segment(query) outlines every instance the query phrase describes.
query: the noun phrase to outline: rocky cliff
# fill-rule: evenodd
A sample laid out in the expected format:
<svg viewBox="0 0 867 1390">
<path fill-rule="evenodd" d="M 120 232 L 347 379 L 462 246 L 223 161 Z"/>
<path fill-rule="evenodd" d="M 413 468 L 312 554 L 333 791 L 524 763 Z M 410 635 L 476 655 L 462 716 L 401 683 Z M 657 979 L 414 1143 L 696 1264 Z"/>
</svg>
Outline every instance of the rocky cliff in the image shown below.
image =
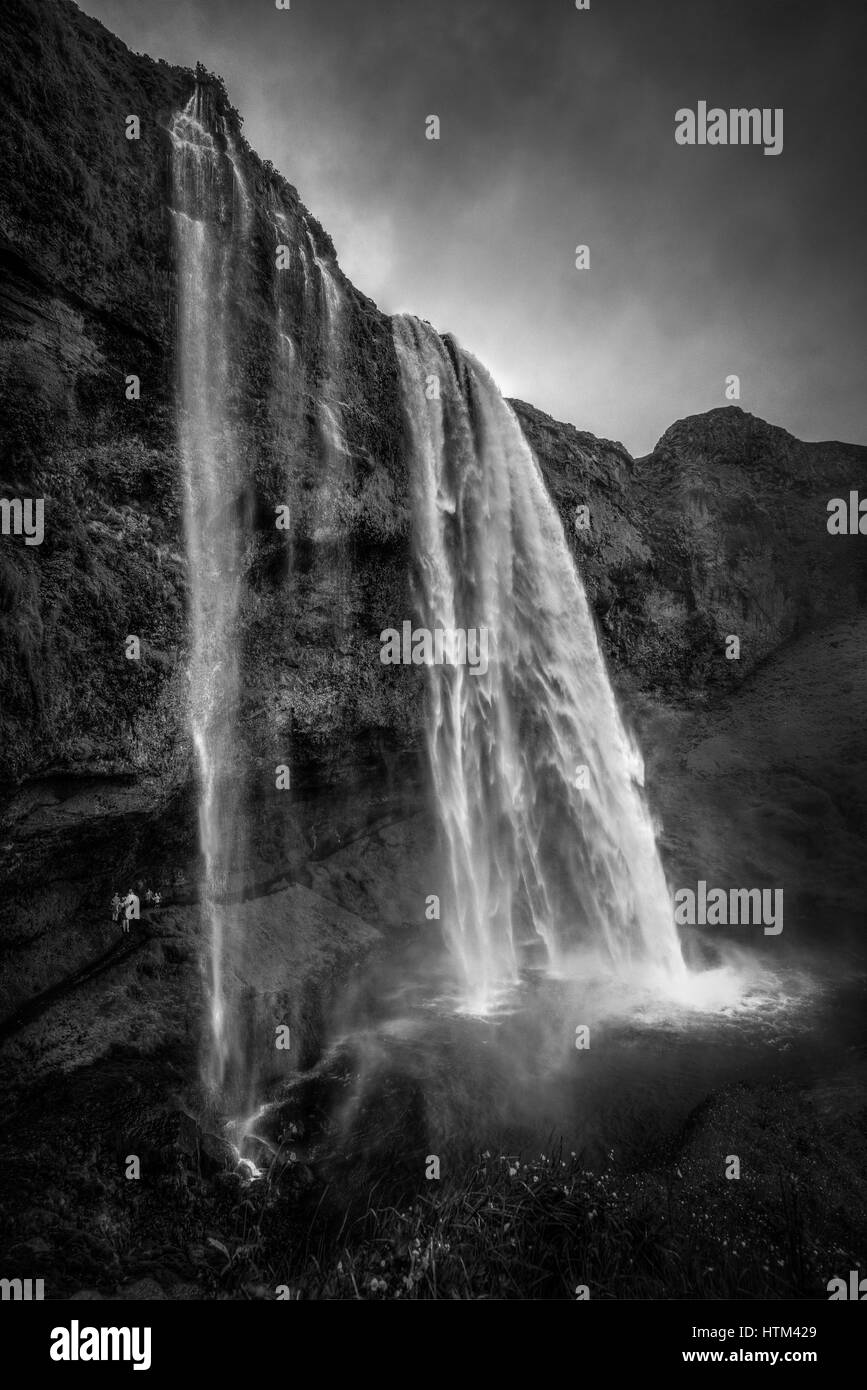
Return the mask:
<svg viewBox="0 0 867 1390">
<path fill-rule="evenodd" d="M 245 487 L 233 498 L 246 538 L 241 763 L 253 768 L 249 805 L 259 824 L 253 882 L 273 884 L 349 836 L 344 820 L 366 824 L 389 813 L 391 768 L 401 744 L 415 739 L 419 690 L 414 671 L 382 677 L 377 633 L 397 614 L 409 612 L 404 457 L 396 365 L 388 320 L 340 274 L 330 240 L 287 183 L 249 149 L 219 79 L 139 58 L 70 3 L 25 2 L 4 8 L 0 80 L 8 97 L 2 133 L 0 340 L 0 490 L 4 496 L 45 498 L 45 541 L 37 548 L 5 536 L 0 549 L 0 777 L 3 789 L 2 923 L 8 959 L 5 1012 L 95 969 L 117 979 L 116 934 L 106 904 L 121 884 L 161 892 L 164 907 L 150 925 L 172 936 L 171 910 L 193 899 L 198 872 L 191 753 L 185 722 L 186 586 L 175 387 L 178 293 L 169 123 L 200 83 L 251 204 L 231 311 L 237 350 L 230 405 L 245 463 Z M 328 498 L 332 527 L 317 526 L 325 399 L 339 410 L 343 460 Z M 290 808 L 268 794 L 276 762 L 292 761 L 295 791 Z M 327 338 L 327 274 L 338 287 L 342 306 L 338 352 Z M 275 506 L 289 505 L 293 522 L 288 536 L 274 529 Z M 124 642 L 131 633 L 141 638 L 141 661 L 127 661 Z M 164 964 L 166 950 L 138 939 L 135 966 L 149 949 Z M 293 251 L 288 271 L 275 268 L 278 241 Z M 294 344 L 291 373 L 278 338 L 284 328 Z M 118 1010 L 122 1037 L 135 1010 L 128 1000 Z M 197 947 L 188 941 L 167 951 L 192 961 Z M 139 118 L 140 140 L 125 138 L 130 114 Z M 128 399 L 128 376 L 140 379 L 140 399 Z"/>
<path fill-rule="evenodd" d="M 168 124 L 193 90 L 196 75 L 136 56 L 72 5 L 14 3 L 4 13 L 2 76 L 9 103 L 3 126 L 2 468 L 5 493 L 46 498 L 46 539 L 39 553 L 3 546 L 4 640 L 2 772 L 8 778 L 63 767 L 164 774 L 185 757 L 179 689 L 186 636 L 174 387 L 177 292 Z M 233 502 L 249 519 L 250 638 L 264 690 L 275 691 L 274 659 L 289 675 L 272 710 L 322 741 L 401 718 L 399 709 L 379 710 L 362 673 L 377 669 L 353 648 L 373 629 L 377 603 L 385 612 L 401 606 L 405 571 L 393 544 L 405 531 L 402 443 L 396 369 L 388 322 L 339 272 L 330 240 L 287 183 L 248 148 L 220 81 L 199 74 L 233 142 L 253 208 L 233 307 L 237 346 L 232 406 L 248 462 L 246 491 Z M 323 446 L 315 404 L 326 390 L 337 400 L 351 465 L 338 500 L 344 552 L 358 552 L 364 579 L 335 592 L 331 576 L 340 564 L 323 564 L 303 510 L 316 481 Z M 327 262 L 344 297 L 339 362 L 325 362 L 323 282 L 312 256 Z M 274 504 L 298 503 L 292 560 L 274 530 Z M 278 296 L 298 351 L 291 381 L 276 338 Z M 120 639 L 127 633 L 141 634 L 145 657 L 132 673 Z M 296 250 L 289 271 L 277 273 L 274 249 L 281 238 Z M 126 399 L 127 374 L 141 378 L 141 400 Z M 127 115 L 140 119 L 140 140 L 126 139 Z M 251 723 L 262 701 L 253 688 L 247 693 Z M 304 671 L 293 657 L 298 643 L 305 647 Z M 291 603 L 283 577 L 292 569 Z"/>
<path fill-rule="evenodd" d="M 807 444 L 732 405 L 672 424 L 648 457 L 635 460 L 620 446 L 551 420 L 533 407 L 514 403 L 568 529 L 614 667 L 644 689 L 666 698 L 704 701 L 735 687 L 776 649 L 813 627 L 857 610 L 864 602 L 867 573 L 858 537 L 829 536 L 826 528 L 828 499 L 846 496 L 863 481 L 867 449 L 838 443 Z M 574 509 L 581 504 L 590 506 L 590 528 L 574 528 Z M 726 636 L 740 637 L 740 659 L 726 659 Z"/>
</svg>

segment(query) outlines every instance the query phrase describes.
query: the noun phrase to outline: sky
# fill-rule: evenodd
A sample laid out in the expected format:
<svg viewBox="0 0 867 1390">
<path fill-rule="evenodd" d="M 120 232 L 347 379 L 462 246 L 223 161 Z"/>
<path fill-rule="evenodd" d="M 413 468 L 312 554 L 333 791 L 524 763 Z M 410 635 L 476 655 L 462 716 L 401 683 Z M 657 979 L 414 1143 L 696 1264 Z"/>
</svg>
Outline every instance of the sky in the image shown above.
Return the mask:
<svg viewBox="0 0 867 1390">
<path fill-rule="evenodd" d="M 867 442 L 867 286 L 865 232 L 867 145 L 867 4 L 862 0 L 593 0 L 584 12 L 570 0 L 293 0 L 286 11 L 270 0 L 83 0 L 82 6 L 136 51 L 192 67 L 199 60 L 223 77 L 251 145 L 280 170 L 331 235 L 345 273 L 387 313 L 412 312 L 454 335 L 489 367 L 503 392 L 645 455 L 672 421 L 726 403 L 726 377 L 740 377 L 740 406 L 804 438 Z M 775 157 L 754 146 L 686 146 L 675 142 L 675 112 L 704 100 L 711 107 L 783 108 L 783 150 Z M 425 139 L 426 117 L 440 116 L 440 141 Z M 575 269 L 577 245 L 589 245 L 589 269 Z"/>
</svg>

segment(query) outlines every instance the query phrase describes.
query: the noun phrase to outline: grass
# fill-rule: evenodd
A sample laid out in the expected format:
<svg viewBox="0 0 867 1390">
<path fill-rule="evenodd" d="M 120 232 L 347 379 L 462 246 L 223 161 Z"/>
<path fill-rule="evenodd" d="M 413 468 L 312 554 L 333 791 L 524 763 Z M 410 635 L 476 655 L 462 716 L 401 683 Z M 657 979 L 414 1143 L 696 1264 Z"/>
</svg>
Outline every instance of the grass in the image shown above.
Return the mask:
<svg viewBox="0 0 867 1390">
<path fill-rule="evenodd" d="M 425 1183 L 425 1189 L 404 1202 L 379 1203 L 373 1190 L 363 1210 L 340 1216 L 340 1205 L 327 1190 L 300 1203 L 284 1194 L 286 1171 L 244 1188 L 223 1236 L 210 1238 L 221 1254 L 221 1267 L 212 1266 L 211 1296 L 308 1299 L 577 1299 L 584 1285 L 592 1299 L 757 1299 L 826 1297 L 825 1284 L 839 1270 L 857 1266 L 857 1259 L 837 1220 L 788 1173 L 729 1182 L 675 1169 L 641 1173 L 584 1170 L 579 1157 L 555 1151 L 527 1163 L 485 1154 L 456 1181 Z"/>
<path fill-rule="evenodd" d="M 234 1169 L 228 1151 L 164 1101 L 169 1083 L 180 1071 L 126 1054 L 66 1078 L 55 1078 L 10 1116 L 0 1139 L 0 1236 L 6 1277 L 43 1275 L 52 1297 L 291 1300 L 576 1299 L 585 1285 L 591 1300 L 731 1300 L 827 1299 L 827 1281 L 865 1267 L 867 1224 L 863 1195 L 864 1113 L 838 1104 L 830 1114 L 824 1090 L 816 1110 L 795 1087 L 732 1087 L 698 1109 L 667 1150 L 628 1164 L 610 1157 L 592 1171 L 583 1157 L 548 1143 L 546 1153 L 518 1159 L 487 1151 L 462 1167 L 450 1157 L 441 1180 L 425 1180 L 425 1156 L 404 1155 L 403 1180 L 387 1151 L 352 1142 L 332 1142 L 329 1158 L 295 1160 L 290 1134 L 262 1178 L 251 1182 Z M 741 1179 L 726 1179 L 724 1158 L 736 1146 L 743 1156 Z M 142 1181 L 125 1180 L 126 1154 L 141 1155 Z"/>
</svg>

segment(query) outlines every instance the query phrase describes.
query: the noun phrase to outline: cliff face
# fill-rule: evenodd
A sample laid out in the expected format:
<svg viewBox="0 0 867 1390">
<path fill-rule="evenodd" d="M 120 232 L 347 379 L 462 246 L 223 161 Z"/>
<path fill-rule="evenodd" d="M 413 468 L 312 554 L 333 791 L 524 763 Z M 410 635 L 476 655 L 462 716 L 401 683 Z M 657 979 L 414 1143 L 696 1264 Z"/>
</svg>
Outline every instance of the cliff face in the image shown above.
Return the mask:
<svg viewBox="0 0 867 1390">
<path fill-rule="evenodd" d="M 169 122 L 194 89 L 194 74 L 138 57 L 70 4 L 17 2 L 4 8 L 2 78 L 10 102 L 0 141 L 6 175 L 2 196 L 2 465 L 5 494 L 45 497 L 47 535 L 39 553 L 2 547 L 4 670 L 1 775 L 14 777 L 64 765 L 162 774 L 184 755 L 179 682 L 186 639 L 175 399 L 177 294 Z M 365 724 L 389 726 L 400 711 L 376 709 L 377 691 L 353 687 L 350 671 L 377 670 L 355 650 L 376 607 L 403 608 L 404 567 L 392 554 L 404 527 L 401 424 L 396 369 L 388 321 L 340 275 L 329 239 L 285 182 L 249 150 L 220 84 L 206 79 L 213 112 L 223 117 L 252 204 L 233 312 L 236 362 L 232 406 L 248 468 L 246 493 L 233 501 L 248 519 L 250 587 L 256 600 L 248 631 L 264 690 L 274 691 L 275 661 L 291 672 L 296 643 L 306 648 L 305 674 L 287 682 L 295 728 L 330 741 Z M 342 551 L 358 561 L 354 584 L 332 593 L 327 575 L 342 567 L 320 561 L 303 512 L 316 486 L 323 444 L 316 404 L 326 391 L 338 402 L 349 463 L 338 500 Z M 339 358 L 327 360 L 323 276 L 313 258 L 325 262 L 342 292 Z M 274 533 L 274 505 L 289 502 L 300 515 L 293 528 L 292 593 L 282 581 L 290 567 L 285 538 Z M 277 336 L 278 302 L 295 349 L 291 382 Z M 123 654 L 128 632 L 142 636 L 144 660 L 133 668 Z M 293 249 L 291 268 L 277 273 L 274 251 L 281 240 Z M 126 400 L 126 376 L 135 373 L 141 380 L 141 400 Z M 141 139 L 125 138 L 130 113 L 140 120 Z M 357 623 L 361 590 L 365 623 Z"/>
<path fill-rule="evenodd" d="M 247 196 L 228 313 L 233 346 L 229 409 L 245 483 L 231 499 L 244 537 L 245 587 L 238 757 L 253 825 L 252 892 L 272 892 L 310 877 L 308 863 L 336 848 L 360 825 L 375 828 L 410 792 L 416 776 L 412 753 L 394 780 L 393 763 L 418 726 L 419 673 L 381 667 L 378 633 L 409 611 L 405 461 L 397 372 L 389 321 L 341 275 L 330 239 L 285 181 L 250 150 L 219 80 L 137 56 L 66 0 L 14 0 L 0 17 L 0 82 L 8 97 L 0 141 L 5 176 L 0 191 L 0 496 L 45 499 L 45 540 L 31 548 L 18 536 L 0 541 L 0 780 L 3 814 L 0 925 L 6 951 L 3 1014 L 15 1013 L 38 996 L 58 1014 L 47 990 L 73 988 L 81 971 L 108 987 L 108 1026 L 91 1022 L 79 1040 L 78 1060 L 128 1035 L 161 1027 L 134 999 L 154 978 L 193 971 L 182 990 L 197 994 L 194 889 L 199 876 L 191 749 L 185 719 L 188 638 L 177 393 L 178 272 L 170 123 L 200 84 L 221 149 Z M 108 906 L 113 892 L 160 891 L 163 904 L 133 942 L 120 943 Z M 292 763 L 293 797 L 274 795 L 274 767 Z M 290 508 L 290 531 L 275 529 L 276 507 Z M 126 637 L 141 640 L 141 660 L 127 660 Z M 339 296 L 339 326 L 329 323 L 329 293 Z M 126 139 L 128 116 L 139 118 L 140 140 Z M 127 399 L 128 376 L 140 377 L 140 399 Z M 276 268 L 278 243 L 290 249 L 289 268 Z"/>
<path fill-rule="evenodd" d="M 704 701 L 733 689 L 777 648 L 813 627 L 855 612 L 863 604 L 867 571 L 859 538 L 832 536 L 827 533 L 827 501 L 846 496 L 864 478 L 867 448 L 835 443 L 806 444 L 734 406 L 681 420 L 669 428 L 648 457 L 634 461 L 623 448 L 553 421 L 528 405 L 513 403 L 536 453 L 571 539 L 613 663 L 640 688 L 668 698 Z M 590 528 L 578 531 L 573 524 L 577 505 L 590 506 Z M 726 636 L 740 638 L 740 658 L 726 659 Z"/>
<path fill-rule="evenodd" d="M 417 670 L 380 666 L 379 631 L 411 616 L 406 442 L 390 323 L 339 271 L 330 239 L 282 177 L 251 150 L 219 80 L 137 56 L 66 0 L 8 0 L 0 18 L 0 83 L 8 96 L 0 133 L 0 495 L 45 498 L 45 542 L 36 548 L 5 536 L 0 543 L 0 895 L 0 931 L 9 965 L 3 1006 L 15 1047 L 53 1067 L 95 1056 L 133 1034 L 143 1047 L 185 1033 L 183 998 L 197 988 L 194 894 L 198 875 L 191 751 L 185 723 L 186 591 L 176 393 L 178 289 L 170 121 L 200 83 L 250 202 L 230 312 L 236 349 L 230 401 L 247 482 L 234 498 L 246 542 L 239 764 L 246 766 L 255 855 L 248 894 L 270 899 L 267 936 L 292 896 L 294 920 L 320 925 L 328 900 L 380 928 L 414 920 L 428 833 L 418 795 L 421 688 Z M 733 407 L 677 423 L 644 460 L 518 402 L 513 403 L 566 525 L 618 685 L 632 696 L 689 710 L 732 690 L 782 645 L 862 602 L 864 570 L 858 539 L 827 536 L 825 503 L 857 485 L 867 451 L 849 445 L 807 445 Z M 121 944 L 107 908 L 112 892 L 157 889 L 164 900 L 134 941 Z M 293 798 L 274 796 L 273 766 L 292 761 Z M 288 535 L 274 528 L 275 508 L 287 503 L 293 520 Z M 725 660 L 726 635 L 741 637 L 741 661 Z M 142 660 L 126 660 L 127 635 L 141 637 Z M 589 505 L 590 529 L 575 530 L 576 506 Z M 76 1045 L 58 1051 L 58 1016 Z M 340 323 L 335 331 L 328 286 L 338 288 Z M 127 376 L 140 377 L 141 399 L 127 400 Z M 141 139 L 126 139 L 127 116 L 139 117 Z M 289 268 L 277 270 L 276 245 L 289 247 Z M 328 973 L 312 948 L 304 970 Z M 98 1019 L 84 1018 L 96 996 Z"/>
</svg>

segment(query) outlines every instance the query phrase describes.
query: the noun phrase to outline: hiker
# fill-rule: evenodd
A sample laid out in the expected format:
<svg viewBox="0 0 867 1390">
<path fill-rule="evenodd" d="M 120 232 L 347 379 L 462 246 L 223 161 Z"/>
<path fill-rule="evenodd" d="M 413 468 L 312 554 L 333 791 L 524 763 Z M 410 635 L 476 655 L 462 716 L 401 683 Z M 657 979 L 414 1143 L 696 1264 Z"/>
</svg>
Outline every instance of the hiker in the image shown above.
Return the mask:
<svg viewBox="0 0 867 1390">
<path fill-rule="evenodd" d="M 122 901 L 118 893 L 116 891 L 111 901 L 112 915 L 112 920 L 115 924 L 118 920 L 122 905 Z"/>
</svg>

